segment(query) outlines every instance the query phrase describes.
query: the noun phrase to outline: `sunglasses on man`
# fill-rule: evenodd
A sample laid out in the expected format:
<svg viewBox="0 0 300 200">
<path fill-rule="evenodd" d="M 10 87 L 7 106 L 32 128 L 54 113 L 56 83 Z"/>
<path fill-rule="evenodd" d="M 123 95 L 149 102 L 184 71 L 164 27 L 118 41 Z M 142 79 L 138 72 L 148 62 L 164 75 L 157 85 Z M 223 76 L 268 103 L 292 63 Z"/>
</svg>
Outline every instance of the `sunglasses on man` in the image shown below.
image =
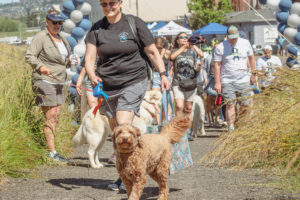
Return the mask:
<svg viewBox="0 0 300 200">
<path fill-rule="evenodd" d="M 99 4 L 103 7 L 107 7 L 109 4 L 110 7 L 114 7 L 121 1 L 113 1 L 109 2 L 108 3 L 106 2 L 102 2 Z"/>
<path fill-rule="evenodd" d="M 61 25 L 64 23 L 61 21 L 51 21 L 53 25 L 58 25 L 56 24 Z"/>
</svg>

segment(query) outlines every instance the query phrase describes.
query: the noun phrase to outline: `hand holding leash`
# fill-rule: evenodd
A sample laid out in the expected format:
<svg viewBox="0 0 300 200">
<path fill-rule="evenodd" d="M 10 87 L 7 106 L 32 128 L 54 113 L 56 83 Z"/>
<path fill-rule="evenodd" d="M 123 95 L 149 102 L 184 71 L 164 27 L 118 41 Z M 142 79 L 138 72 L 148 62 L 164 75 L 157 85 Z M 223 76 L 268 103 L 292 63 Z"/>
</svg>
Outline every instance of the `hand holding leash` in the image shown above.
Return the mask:
<svg viewBox="0 0 300 200">
<path fill-rule="evenodd" d="M 107 100 L 108 99 L 108 95 L 103 91 L 103 84 L 101 82 L 97 82 L 99 83 L 94 87 L 93 92 L 93 96 L 98 97 L 96 98 L 100 98 L 99 99 L 98 105 L 94 108 L 93 114 L 96 115 L 97 111 L 102 103 L 103 99 Z"/>
</svg>

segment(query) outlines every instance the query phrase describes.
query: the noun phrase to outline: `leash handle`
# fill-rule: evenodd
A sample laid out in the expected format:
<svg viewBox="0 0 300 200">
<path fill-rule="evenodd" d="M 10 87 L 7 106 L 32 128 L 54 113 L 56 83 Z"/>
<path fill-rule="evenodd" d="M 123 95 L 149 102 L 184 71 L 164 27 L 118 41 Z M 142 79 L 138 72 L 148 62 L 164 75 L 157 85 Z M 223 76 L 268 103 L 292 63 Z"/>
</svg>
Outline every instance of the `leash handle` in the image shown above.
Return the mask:
<svg viewBox="0 0 300 200">
<path fill-rule="evenodd" d="M 103 99 L 107 100 L 108 99 L 108 95 L 103 91 L 103 84 L 100 82 L 98 82 L 98 83 L 94 89 L 93 92 L 93 96 L 97 97 L 98 99 L 99 97 L 99 101 L 97 105 L 94 109 L 93 112 L 94 116 L 95 116 L 98 110 L 102 103 Z"/>
<path fill-rule="evenodd" d="M 98 110 L 102 103 L 103 99 L 103 97 L 99 98 L 99 101 L 97 105 L 94 109 L 93 112 L 94 116 L 95 116 Z"/>
</svg>

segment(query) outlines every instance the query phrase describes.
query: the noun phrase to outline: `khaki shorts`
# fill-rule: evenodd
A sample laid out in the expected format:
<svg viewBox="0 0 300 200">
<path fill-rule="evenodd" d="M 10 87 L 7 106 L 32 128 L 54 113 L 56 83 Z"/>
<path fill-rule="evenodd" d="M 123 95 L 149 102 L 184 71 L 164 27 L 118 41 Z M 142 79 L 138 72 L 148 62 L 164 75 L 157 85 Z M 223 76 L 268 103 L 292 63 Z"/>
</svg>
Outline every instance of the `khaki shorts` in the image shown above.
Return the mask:
<svg viewBox="0 0 300 200">
<path fill-rule="evenodd" d="M 39 80 L 33 83 L 33 91 L 34 91 L 36 95 L 36 100 L 35 98 L 36 104 L 36 105 L 41 106 L 57 106 L 63 104 L 65 100 L 65 98 L 63 93 L 64 85 L 56 84 L 52 84 L 45 82 L 41 80 Z"/>
<path fill-rule="evenodd" d="M 231 82 L 233 83 L 223 83 L 222 86 L 222 93 L 225 101 L 229 101 L 228 104 L 230 105 L 235 104 L 237 103 L 235 99 L 241 97 L 244 99 L 240 100 L 240 103 L 245 106 L 249 105 L 250 101 L 250 98 L 246 98 L 252 96 L 252 91 L 253 91 L 250 86 L 250 83 L 246 82 L 247 83 L 237 83 Z"/>
<path fill-rule="evenodd" d="M 172 87 L 173 91 L 175 100 L 176 99 L 184 99 L 185 101 L 192 102 L 194 101 L 194 97 L 196 96 L 197 92 L 197 88 L 196 88 L 193 90 L 189 91 L 185 91 L 180 89 L 179 86 L 174 86 Z"/>
</svg>

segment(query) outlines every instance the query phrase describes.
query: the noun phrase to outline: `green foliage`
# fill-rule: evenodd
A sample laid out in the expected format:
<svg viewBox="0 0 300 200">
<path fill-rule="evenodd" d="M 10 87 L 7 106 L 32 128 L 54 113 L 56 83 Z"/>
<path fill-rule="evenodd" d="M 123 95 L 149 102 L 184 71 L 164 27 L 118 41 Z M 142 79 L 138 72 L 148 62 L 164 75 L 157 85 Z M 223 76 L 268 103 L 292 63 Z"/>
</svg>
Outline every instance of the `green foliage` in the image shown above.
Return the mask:
<svg viewBox="0 0 300 200">
<path fill-rule="evenodd" d="M 31 85 L 31 76 L 32 70 L 30 66 L 25 62 L 24 57 L 25 46 L 18 47 L 2 44 L 0 44 L 0 131 L 0 179 L 4 176 L 18 177 L 29 175 L 29 172 L 37 166 L 45 163 L 50 164 L 47 159 L 44 138 L 42 131 L 44 121 L 42 112 L 40 108 L 34 105 L 34 96 Z M 66 106 L 62 108 L 61 123 L 57 130 L 56 139 L 56 149 L 63 154 L 67 154 L 71 149 L 71 139 L 76 127 L 71 126 L 72 117 L 67 111 Z"/>
<path fill-rule="evenodd" d="M 19 28 L 25 29 L 26 27 L 27 26 L 23 23 L 17 20 L 5 18 L 6 17 L 0 17 L 0 32 L 10 32 L 19 31 Z"/>
<path fill-rule="evenodd" d="M 225 20 L 225 15 L 230 12 L 232 12 L 232 5 L 230 0 L 219 0 L 219 4 L 215 5 L 215 0 L 190 0 L 188 4 L 188 8 L 192 14 L 190 21 L 190 25 L 192 29 L 197 29 L 212 22 L 223 24 Z"/>
</svg>

